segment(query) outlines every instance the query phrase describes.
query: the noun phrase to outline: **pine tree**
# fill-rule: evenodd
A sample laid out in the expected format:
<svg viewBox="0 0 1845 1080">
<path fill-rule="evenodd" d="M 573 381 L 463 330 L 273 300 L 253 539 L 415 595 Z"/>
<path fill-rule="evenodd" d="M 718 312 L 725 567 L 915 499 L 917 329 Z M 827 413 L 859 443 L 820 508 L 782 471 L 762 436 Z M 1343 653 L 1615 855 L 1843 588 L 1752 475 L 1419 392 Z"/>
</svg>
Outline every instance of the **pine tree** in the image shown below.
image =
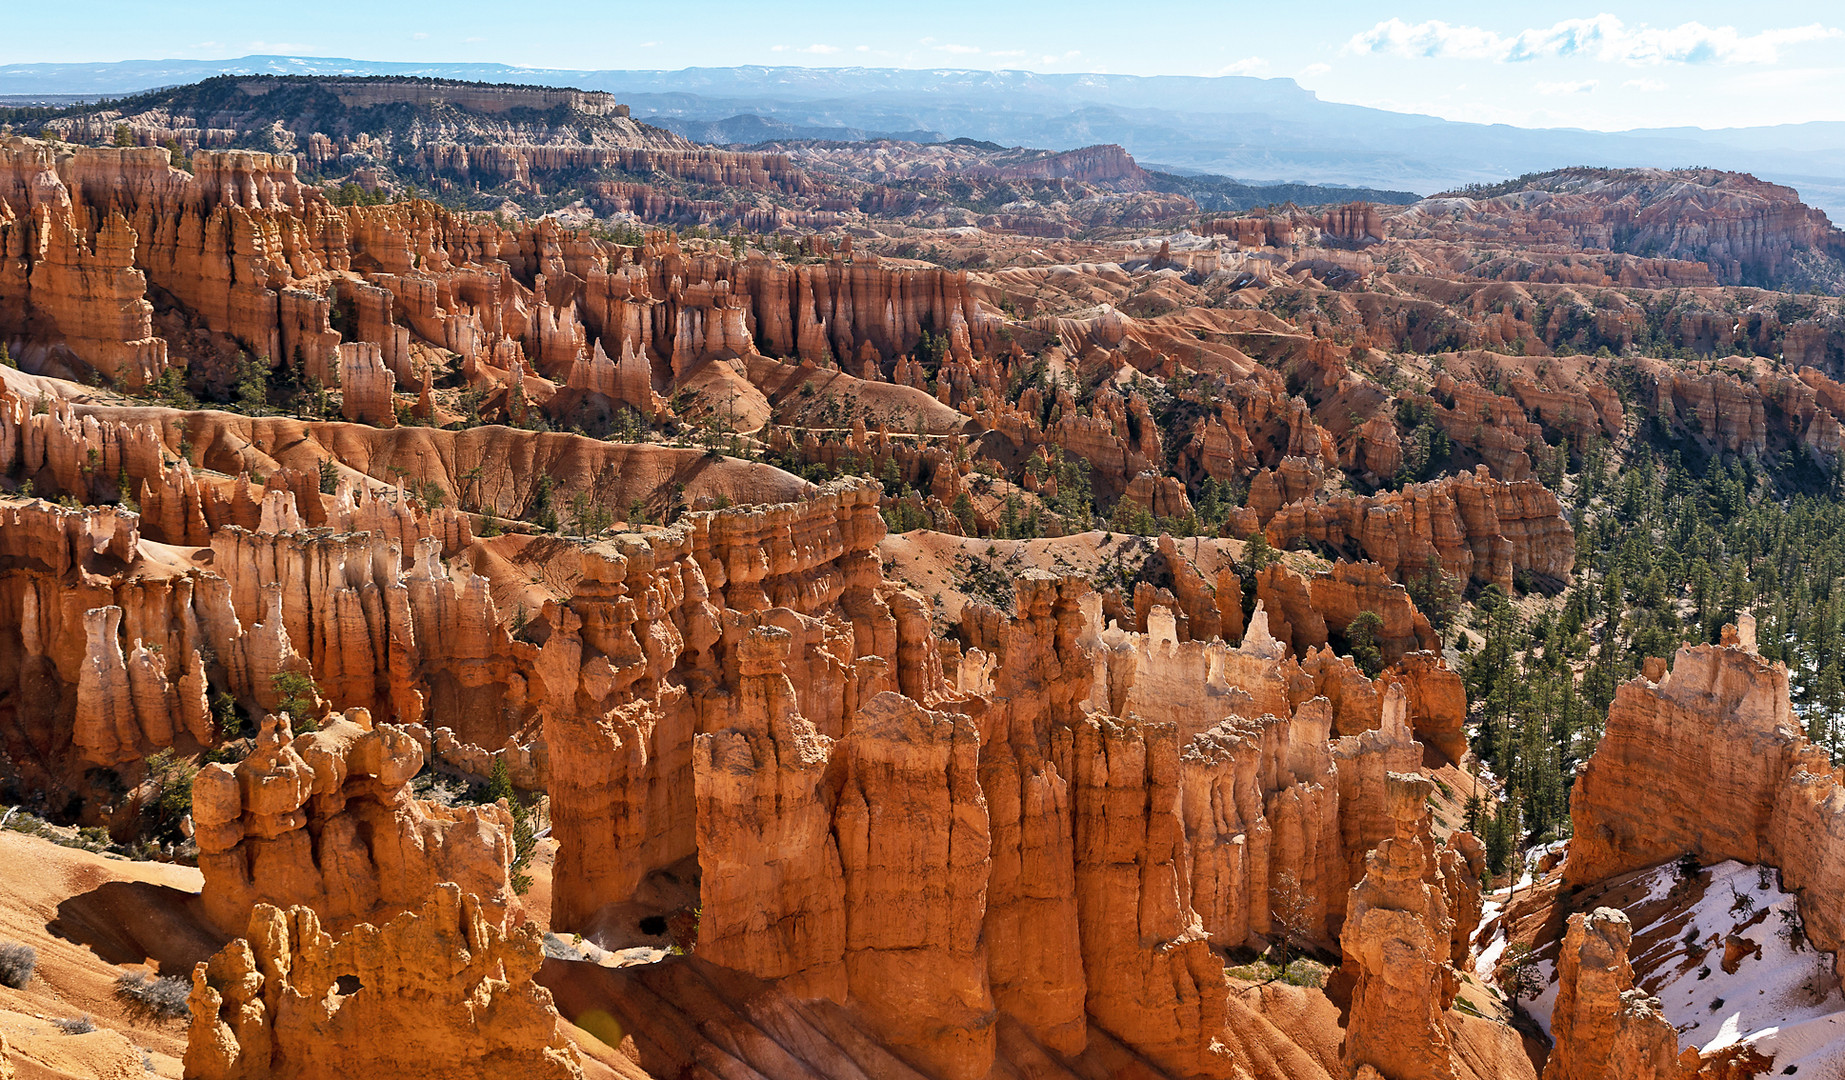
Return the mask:
<svg viewBox="0 0 1845 1080">
<path fill-rule="evenodd" d="M 487 788 L 488 802 L 504 802 L 513 819 L 514 860 L 511 867 L 511 883 L 516 895 L 525 895 L 533 884 L 529 874 L 525 873 L 536 847 L 536 832 L 531 812 L 520 800 L 512 783 L 504 756 L 496 757 Z"/>
</svg>

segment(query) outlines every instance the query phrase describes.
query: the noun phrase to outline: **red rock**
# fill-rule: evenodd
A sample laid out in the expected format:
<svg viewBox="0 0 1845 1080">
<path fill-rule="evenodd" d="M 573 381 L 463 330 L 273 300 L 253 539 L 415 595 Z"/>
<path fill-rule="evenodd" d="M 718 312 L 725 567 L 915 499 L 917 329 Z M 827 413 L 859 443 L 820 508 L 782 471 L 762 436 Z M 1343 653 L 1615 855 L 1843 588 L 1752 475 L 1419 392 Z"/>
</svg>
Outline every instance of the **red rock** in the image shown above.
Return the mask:
<svg viewBox="0 0 1845 1080">
<path fill-rule="evenodd" d="M 337 927 L 381 921 L 412 908 L 440 882 L 455 882 L 479 898 L 486 918 L 501 919 L 508 901 L 513 819 L 504 805 L 456 809 L 410 799 L 405 788 L 422 766 L 424 753 L 407 731 L 388 725 L 374 725 L 367 711 L 355 708 L 344 717 L 334 714 L 315 732 L 291 738 L 286 717 L 266 719 L 253 753 L 234 767 L 214 763 L 200 770 L 194 784 L 193 802 L 205 911 L 220 927 L 237 925 L 259 905 L 281 902 L 306 906 Z"/>
<path fill-rule="evenodd" d="M 1566 169 L 1534 178 L 1520 191 L 1483 200 L 1465 200 L 1453 215 L 1445 208 L 1401 217 L 1392 226 L 1397 235 L 1405 235 L 1406 226 L 1427 229 L 1434 235 L 1503 239 L 1539 244 L 1560 242 L 1576 248 L 1635 251 L 1706 262 L 1719 281 L 1738 284 L 1747 279 L 1773 279 L 1787 271 L 1795 252 L 1833 244 L 1824 215 L 1802 204 L 1793 189 L 1761 181 L 1750 175 L 1712 170 L 1621 170 L 1613 173 Z"/>
<path fill-rule="evenodd" d="M 1438 653 L 1425 651 L 1405 654 L 1394 667 L 1384 673 L 1383 680 L 1403 684 L 1407 694 L 1410 715 L 1417 739 L 1433 747 L 1458 765 L 1468 750 L 1465 728 L 1467 709 L 1465 689 L 1459 675 L 1446 667 Z"/>
<path fill-rule="evenodd" d="M 933 1075 L 970 1080 L 986 1077 L 994 1065 L 996 1012 L 986 976 L 986 944 L 981 933 L 990 863 L 987 804 L 978 779 L 980 732 L 968 717 L 926 711 L 910 700 L 887 691 L 862 708 L 833 755 L 841 780 L 832 815 L 846 903 L 846 971 L 849 994 L 892 1050 Z"/>
<path fill-rule="evenodd" d="M 340 386 L 342 390 L 342 415 L 347 419 L 380 427 L 394 427 L 397 421 L 393 396 L 396 379 L 384 364 L 377 345 L 361 342 L 339 346 Z"/>
<path fill-rule="evenodd" d="M 1454 1051 L 1443 1015 L 1458 991 L 1459 978 L 1449 965 L 1456 928 L 1443 878 L 1449 873 L 1431 838 L 1426 801 L 1434 785 L 1423 777 L 1392 773 L 1388 778 L 1388 813 L 1395 832 L 1367 856 L 1365 877 L 1354 887 L 1341 939 L 1345 960 L 1355 979 L 1343 1061 L 1355 1074 L 1368 1067 L 1379 1075 L 1408 1080 L 1456 1077 Z M 1464 876 L 1467 867 L 1453 867 Z"/>
<path fill-rule="evenodd" d="M 1604 738 L 1578 777 L 1571 801 L 1573 832 L 1564 869 L 1565 884 L 1586 884 L 1689 854 L 1707 863 L 1728 859 L 1779 866 L 1785 887 L 1800 892 L 1800 913 L 1809 938 L 1818 949 L 1832 950 L 1845 941 L 1845 925 L 1833 905 L 1821 901 L 1845 883 L 1836 853 L 1845 842 L 1845 800 L 1825 752 L 1807 741 L 1789 702 L 1786 666 L 1763 660 L 1755 651 L 1754 620 L 1744 615 L 1737 626 L 1726 628 L 1722 645 L 1683 646 L 1659 682 L 1641 676 L 1618 689 Z"/>
<path fill-rule="evenodd" d="M 1238 1066 L 1213 1036 L 1224 1024 L 1227 1006 L 1221 965 L 1188 902 L 1183 830 L 1177 813 L 1179 782 L 1178 749 L 1172 728 L 1094 718 L 1078 724 L 1060 752 L 1068 756 L 1075 835 L 1075 878 L 1084 968 L 1108 976 L 1090 981 L 1086 1009 L 1094 1022 L 1158 1065 L 1178 1075 L 1230 1077 Z"/>
<path fill-rule="evenodd" d="M 1634 974 L 1626 956 L 1632 933 L 1627 915 L 1612 908 L 1600 908 L 1570 916 L 1557 963 L 1558 991 L 1551 1024 L 1554 1043 L 1544 1074 L 1547 1080 L 1613 1080 L 1618 1077 L 1639 1080 L 1672 1080 L 1697 1073 L 1680 1066 L 1677 1031 L 1661 1012 L 1659 1001 L 1634 988 Z"/>
<path fill-rule="evenodd" d="M 439 1059 L 459 1073 L 484 1078 L 578 1080 L 584 1075 L 579 1052 L 562 1036 L 550 993 L 532 980 L 544 959 L 540 932 L 532 924 L 505 933 L 476 897 L 448 883 L 433 889 L 425 901 L 376 928 L 364 925 L 336 938 L 326 933 L 312 908 L 259 905 L 250 914 L 247 932 L 193 970 L 185 1074 L 202 1080 L 415 1075 Z"/>
<path fill-rule="evenodd" d="M 785 673 L 790 635 L 777 627 L 754 629 L 740 651 L 737 699 L 728 725 L 694 742 L 693 767 L 697 788 L 701 912 L 697 950 L 704 959 L 761 977 L 787 979 L 804 994 L 842 999 L 846 994 L 844 889 L 839 851 L 831 834 L 823 784 L 831 742 L 795 711 L 794 691 Z"/>
<path fill-rule="evenodd" d="M 1301 537 L 1340 547 L 1355 547 L 1395 578 L 1423 570 L 1433 558 L 1444 571 L 1462 580 L 1475 580 L 1512 590 L 1514 574 L 1524 571 L 1557 579 L 1567 578 L 1575 559 L 1573 533 L 1554 495 L 1532 481 L 1508 483 L 1492 479 L 1483 467 L 1475 472 L 1410 487 L 1401 492 L 1369 497 L 1339 496 L 1320 503 L 1299 503 L 1284 507 L 1262 529 L 1272 543 L 1282 547 Z"/>
</svg>

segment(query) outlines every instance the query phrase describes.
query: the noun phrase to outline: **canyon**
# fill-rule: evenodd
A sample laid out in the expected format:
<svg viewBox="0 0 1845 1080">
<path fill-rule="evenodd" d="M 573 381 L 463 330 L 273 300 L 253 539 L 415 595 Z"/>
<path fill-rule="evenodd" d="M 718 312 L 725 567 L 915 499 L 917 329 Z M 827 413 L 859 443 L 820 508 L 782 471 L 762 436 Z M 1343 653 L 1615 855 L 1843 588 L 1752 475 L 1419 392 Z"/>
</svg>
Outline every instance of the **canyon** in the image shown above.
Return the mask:
<svg viewBox="0 0 1845 1080">
<path fill-rule="evenodd" d="M 0 935 L 42 951 L 41 974 L 0 990 L 0 1071 L 99 1076 L 144 1049 L 147 1071 L 169 1076 L 1150 1078 L 1459 1080 L 1760 1075 L 1780 1050 L 1760 1017 L 1723 1040 L 1686 1034 L 1666 963 L 1766 964 L 1746 918 L 1704 946 L 1632 882 L 1681 873 L 1673 904 L 1760 867 L 1764 904 L 1780 905 L 1838 993 L 1840 793 L 1805 671 L 1792 680 L 1767 579 L 1704 570 L 1727 623 L 1642 640 L 1617 575 L 1589 569 L 1620 519 L 1662 519 L 1642 548 L 1710 552 L 1710 527 L 1647 510 L 1643 467 L 1727 494 L 1766 474 L 1825 498 L 1840 466 L 1845 330 L 1836 302 L 1772 288 L 1845 247 L 1791 191 L 1731 173 L 1569 173 L 1397 207 L 1358 202 L 1209 216 L 1114 146 L 1052 154 L 967 143 L 708 149 L 639 124 L 609 95 L 413 81 L 238 79 L 63 118 L 0 144 L 0 835 L 31 872 L 0 891 Z M 1555 831 L 1524 821 L 1535 778 L 1490 767 L 1514 733 L 1503 683 L 1576 646 L 1567 700 L 1527 708 L 1548 723 L 1606 687 L 1605 710 L 1544 767 L 1573 781 Z M 596 173 L 582 206 L 540 214 L 370 194 L 401 182 L 382 160 L 492 193 Z M 121 1004 L 118 975 L 171 979 L 189 995 L 183 1034 Z M 362 125 L 329 132 L 315 110 L 361 122 L 394 108 L 430 119 L 430 138 L 386 146 Z M 237 146 L 253 118 L 287 106 L 290 146 Z M 47 1009 L 96 1012 L 103 1031 L 54 1037 Z M 90 1039 L 89 1066 L 55 1054 L 56 1038 Z"/>
</svg>

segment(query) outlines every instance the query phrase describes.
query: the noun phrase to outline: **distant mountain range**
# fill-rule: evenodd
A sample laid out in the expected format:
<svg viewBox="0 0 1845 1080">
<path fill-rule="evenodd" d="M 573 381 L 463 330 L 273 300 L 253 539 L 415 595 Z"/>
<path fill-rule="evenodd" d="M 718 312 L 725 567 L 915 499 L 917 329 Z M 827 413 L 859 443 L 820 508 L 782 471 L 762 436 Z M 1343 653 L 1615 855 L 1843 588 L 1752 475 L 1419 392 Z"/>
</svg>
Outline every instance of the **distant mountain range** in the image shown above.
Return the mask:
<svg viewBox="0 0 1845 1080">
<path fill-rule="evenodd" d="M 966 138 L 1060 150 L 1101 143 L 1119 143 L 1150 169 L 1230 175 L 1246 181 L 1349 185 L 1430 192 L 1573 165 L 1677 167 L 1699 165 L 1744 171 L 1797 188 L 1807 202 L 1845 220 L 1845 121 L 1723 129 L 1640 129 L 1617 133 L 1472 124 L 1324 101 L 1289 79 L 890 69 L 757 67 L 693 68 L 680 71 L 556 70 L 493 64 L 413 64 L 310 57 L 248 56 L 222 61 L 169 60 L 0 66 L 0 95 L 114 95 L 227 74 L 381 74 L 565 86 L 612 91 L 632 107 L 634 117 L 701 141 L 747 143 L 790 138 Z"/>
</svg>

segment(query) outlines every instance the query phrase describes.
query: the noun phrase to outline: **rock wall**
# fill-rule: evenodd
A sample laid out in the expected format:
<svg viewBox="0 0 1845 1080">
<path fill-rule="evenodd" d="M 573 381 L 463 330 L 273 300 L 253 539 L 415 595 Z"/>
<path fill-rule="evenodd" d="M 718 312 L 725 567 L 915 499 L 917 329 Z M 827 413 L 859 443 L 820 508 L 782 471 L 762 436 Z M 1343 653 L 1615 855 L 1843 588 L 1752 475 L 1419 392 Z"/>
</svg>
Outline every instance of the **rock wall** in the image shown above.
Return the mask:
<svg viewBox="0 0 1845 1080">
<path fill-rule="evenodd" d="M 685 254 L 663 233 L 638 250 L 563 231 L 551 220 L 509 228 L 457 218 L 427 203 L 337 208 L 294 178 L 292 157 L 236 151 L 199 151 L 190 173 L 170 168 L 163 148 L 59 150 L 34 140 L 11 138 L 0 150 L 0 280 L 12 286 L 0 308 L 0 333 L 36 342 L 30 365 L 75 376 L 94 371 L 139 386 L 166 369 L 167 340 L 154 334 L 148 290 L 158 288 L 207 331 L 275 364 L 296 360 L 325 385 L 354 362 L 340 359 L 342 333 L 331 326 L 337 308 L 347 345 L 371 345 L 400 385 L 418 382 L 409 365 L 413 339 L 459 354 L 476 379 L 504 385 L 486 369 L 504 369 L 515 351 L 552 382 L 601 385 L 598 364 L 619 356 L 620 402 L 652 407 L 653 392 L 701 361 L 765 353 L 797 360 L 861 363 L 868 355 L 887 378 L 928 332 L 944 336 L 957 363 L 991 347 L 997 323 L 970 297 L 965 272 L 882 268 L 875 256 L 802 265 Z M 452 172 L 600 167 L 564 159 L 585 154 L 610 167 L 658 168 L 706 183 L 798 189 L 806 180 L 784 157 L 715 151 L 590 147 L 430 147 L 433 167 Z M 382 418 L 375 366 L 367 359 L 351 372 L 349 415 Z"/>
<path fill-rule="evenodd" d="M 412 724 L 434 706 L 467 741 L 497 745 L 518 729 L 529 709 L 527 682 L 483 579 L 443 564 L 437 520 L 345 488 L 326 501 L 311 487 L 320 517 L 343 532 L 304 530 L 291 490 L 271 487 L 259 501 L 244 480 L 223 498 L 195 484 L 186 466 L 161 471 L 163 496 L 146 500 L 163 536 L 209 540 L 180 559 L 140 536 L 141 517 L 110 507 L 73 511 L 26 499 L 5 508 L 4 545 L 16 554 L 0 574 L 0 609 L 7 613 L 15 650 L 0 671 L 6 686 L 30 689 L 0 721 L 14 761 L 69 780 L 68 746 L 88 765 L 123 766 L 167 747 L 204 748 L 221 738 L 207 700 L 222 691 L 250 714 L 277 708 L 274 675 L 289 671 L 311 678 L 336 708 L 364 708 L 381 717 Z M 400 543 L 412 541 L 413 561 L 403 566 Z M 450 533 L 449 542 L 466 542 L 465 529 Z"/>
<path fill-rule="evenodd" d="M 395 404 L 393 398 L 396 380 L 394 374 L 385 366 L 378 346 L 367 341 L 339 346 L 339 382 L 342 392 L 341 413 L 346 419 L 387 428 L 396 425 Z"/>
<path fill-rule="evenodd" d="M 455 882 L 477 898 L 483 917 L 500 921 L 510 900 L 508 884 L 512 854 L 512 818 L 503 805 L 454 809 L 410 798 L 405 786 L 423 768 L 423 750 L 407 731 L 374 722 L 364 709 L 353 709 L 343 716 L 333 714 L 313 732 L 292 737 L 287 716 L 267 718 L 250 755 L 235 766 L 208 764 L 198 772 L 193 789 L 193 810 L 206 914 L 221 928 L 238 926 L 261 904 L 302 905 L 337 927 L 384 920 L 415 907 L 438 883 Z"/>
<path fill-rule="evenodd" d="M 887 684 L 890 658 L 899 656 L 896 624 L 874 590 L 881 578 L 874 549 L 883 534 L 875 484 L 850 480 L 830 487 L 808 503 L 694 514 L 672 529 L 624 536 L 584 551 L 580 581 L 568 605 L 547 604 L 538 619 L 549 631 L 535 663 L 534 682 L 543 687 L 542 711 L 559 854 L 552 915 L 558 926 L 577 926 L 609 899 L 629 896 L 644 875 L 697 851 L 693 735 L 732 726 L 747 651 L 755 676 L 767 676 L 757 651 L 778 634 L 789 635 L 782 649 L 796 678 L 789 708 L 821 738 L 843 736 L 849 716 Z M 600 748 L 596 753 L 564 753 L 568 745 Z"/>
<path fill-rule="evenodd" d="M 986 910 L 990 845 L 988 806 L 978 778 L 980 731 L 968 717 L 924 709 L 896 693 L 885 692 L 860 709 L 831 766 L 837 782 L 832 828 L 842 868 L 846 915 L 845 960 L 849 997 L 890 1048 L 929 1074 L 956 1080 L 976 1080 L 987 1075 L 996 1052 L 996 1010 L 986 975 L 988 956 L 981 929 Z M 919 830 L 922 820 L 939 826 Z"/>
<path fill-rule="evenodd" d="M 1215 1036 L 1225 1021 L 1227 996 L 1221 966 L 1191 905 L 1184 833 L 1178 811 L 1180 783 L 1176 733 L 1171 727 L 1090 716 L 1058 741 L 1070 781 L 1079 930 L 1085 970 L 1098 973 L 1089 983 L 1085 1006 L 1092 1022 L 1176 1075 L 1229 1077 L 1237 1066 Z"/>
<path fill-rule="evenodd" d="M 798 994 L 844 999 L 845 888 L 838 847 L 831 835 L 824 780 L 833 743 L 800 714 L 785 668 L 791 635 L 777 626 L 751 630 L 739 653 L 739 683 L 728 722 L 721 730 L 698 736 L 693 753 L 701 878 L 698 953 L 708 961 L 765 978 L 788 980 Z"/>
<path fill-rule="evenodd" d="M 1683 646 L 1658 682 L 1641 675 L 1618 689 L 1602 741 L 1577 777 L 1571 800 L 1573 831 L 1563 872 L 1566 885 L 1583 885 L 1689 854 L 1706 863 L 1729 859 L 1778 866 L 1788 887 L 1800 894 L 1800 913 L 1810 939 L 1819 950 L 1834 951 L 1845 944 L 1845 922 L 1831 899 L 1845 882 L 1838 854 L 1845 842 L 1845 795 L 1824 751 L 1808 742 L 1790 704 L 1787 668 L 1756 653 L 1754 620 L 1746 615 L 1724 631 L 1724 644 Z"/>
<path fill-rule="evenodd" d="M 39 245 L 40 260 L 30 265 L 29 279 L 15 304 L 27 318 L 11 329 L 28 332 L 36 341 L 24 359 L 37 360 L 65 370 L 82 370 L 57 363 L 56 356 L 31 356 L 53 342 L 81 364 L 126 386 L 139 388 L 160 375 L 167 367 L 167 342 L 153 335 L 153 307 L 145 298 L 147 277 L 135 264 L 138 234 L 119 213 L 112 213 L 92 238 L 78 233 L 67 216 L 42 207 L 31 223 L 16 219 L 0 204 L 0 250 L 20 249 L 20 257 Z M 35 234 L 9 238 L 8 233 Z"/>
<path fill-rule="evenodd" d="M 1575 563 L 1574 535 L 1554 494 L 1533 481 L 1496 481 L 1484 466 L 1475 471 L 1377 496 L 1338 496 L 1319 503 L 1300 502 L 1282 507 L 1261 529 L 1272 544 L 1286 546 L 1299 538 L 1315 541 L 1378 563 L 1397 581 L 1426 570 L 1432 561 L 1454 578 L 1513 589 L 1515 576 L 1524 572 L 1560 580 L 1567 579 Z"/>
<path fill-rule="evenodd" d="M 802 191 L 811 186 L 807 178 L 786 154 L 737 152 L 702 148 L 688 149 L 568 145 L 550 145 L 429 143 L 415 150 L 414 159 L 438 172 L 460 176 L 524 182 L 553 173 L 605 169 L 640 175 L 654 172 L 711 185 L 752 190 Z"/>
<path fill-rule="evenodd" d="M 1340 562 L 1308 579 L 1279 562 L 1271 565 L 1257 575 L 1257 595 L 1269 613 L 1271 633 L 1290 644 L 1297 655 L 1305 656 L 1310 650 L 1326 646 L 1333 635 L 1343 640 L 1353 621 L 1364 611 L 1378 615 L 1381 621 L 1375 635 L 1384 662 L 1393 664 L 1410 652 L 1441 649 L 1440 637 L 1412 601 L 1405 587 L 1392 580 L 1385 568 L 1373 562 Z"/>
<path fill-rule="evenodd" d="M 581 1080 L 584 1072 L 579 1052 L 560 1034 L 550 992 L 532 981 L 544 958 L 539 932 L 532 924 L 505 933 L 477 898 L 451 883 L 427 891 L 423 902 L 377 927 L 365 926 L 331 937 L 312 908 L 258 905 L 249 915 L 246 933 L 193 970 L 185 1075 L 203 1080 L 291 1080 L 335 1076 L 420 1077 L 457 1075 L 504 1080 Z"/>
<path fill-rule="evenodd" d="M 1001 1034 L 1011 1024 L 1052 1055 L 1077 1056 L 1093 1045 L 1124 1045 L 1175 1075 L 1233 1075 L 1239 1052 L 1218 1037 L 1231 1014 L 1216 949 L 1254 943 L 1276 934 L 1276 889 L 1305 907 L 1305 939 L 1335 941 L 1357 858 L 1388 831 L 1376 824 L 1388 771 L 1418 767 L 1404 690 L 1383 691 L 1362 736 L 1333 740 L 1334 707 L 1270 636 L 1259 612 L 1241 647 L 1177 639 L 1166 607 L 1150 609 L 1153 636 L 1100 628 L 1100 602 L 1082 581 L 1032 572 L 1017 580 L 1012 613 L 973 604 L 963 610 L 959 652 L 944 653 L 916 599 L 880 583 L 870 489 L 846 484 L 802 506 L 694 516 L 687 526 L 589 548 L 572 602 L 546 608 L 538 671 L 547 693 L 546 732 L 558 857 L 554 868 L 553 923 L 598 934 L 602 909 L 649 896 L 650 882 L 694 856 L 699 869 L 696 957 L 809 997 L 842 1003 L 896 1055 L 928 1075 L 979 1077 L 1020 1051 Z M 1477 895 L 1442 894 L 1457 911 L 1478 911 Z"/>
<path fill-rule="evenodd" d="M 1791 268 L 1795 253 L 1811 249 L 1836 250 L 1840 241 L 1823 214 L 1801 203 L 1795 190 L 1747 175 L 1707 169 L 1671 171 L 1652 169 L 1621 170 L 1565 169 L 1532 178 L 1520 190 L 1486 199 L 1420 203 L 1393 225 L 1397 236 L 1424 229 L 1441 237 L 1489 239 L 1681 258 L 1707 263 L 1719 282 L 1771 285 Z"/>
</svg>

